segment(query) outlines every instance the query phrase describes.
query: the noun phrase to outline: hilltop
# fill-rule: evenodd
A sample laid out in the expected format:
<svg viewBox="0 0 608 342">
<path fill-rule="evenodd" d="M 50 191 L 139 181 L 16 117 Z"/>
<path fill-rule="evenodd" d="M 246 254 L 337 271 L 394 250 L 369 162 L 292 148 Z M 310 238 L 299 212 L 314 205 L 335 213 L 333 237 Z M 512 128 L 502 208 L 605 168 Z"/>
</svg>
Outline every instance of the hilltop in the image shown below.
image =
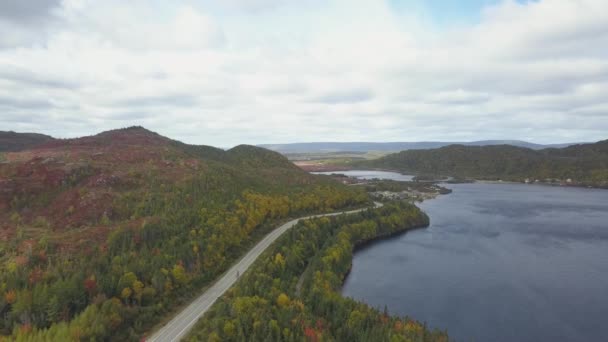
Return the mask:
<svg viewBox="0 0 608 342">
<path fill-rule="evenodd" d="M 209 146 L 188 145 L 165 137 L 141 127 L 130 127 L 100 133 L 96 135 L 72 139 L 52 139 L 25 151 L 5 153 L 5 162 L 0 165 L 0 226 L 5 228 L 14 226 L 9 216 L 18 215 L 20 224 L 32 224 L 42 218 L 52 230 L 57 230 L 94 225 L 104 218 L 123 220 L 129 217 L 117 203 L 127 194 L 150 191 L 150 187 L 160 185 L 167 187 L 176 186 L 200 177 L 215 179 L 217 189 L 209 189 L 209 197 L 216 192 L 229 192 L 228 188 L 237 184 L 245 189 L 255 187 L 278 189 L 283 186 L 327 185 L 316 178 L 302 171 L 278 153 L 252 146 L 241 145 L 227 151 Z"/>
</svg>

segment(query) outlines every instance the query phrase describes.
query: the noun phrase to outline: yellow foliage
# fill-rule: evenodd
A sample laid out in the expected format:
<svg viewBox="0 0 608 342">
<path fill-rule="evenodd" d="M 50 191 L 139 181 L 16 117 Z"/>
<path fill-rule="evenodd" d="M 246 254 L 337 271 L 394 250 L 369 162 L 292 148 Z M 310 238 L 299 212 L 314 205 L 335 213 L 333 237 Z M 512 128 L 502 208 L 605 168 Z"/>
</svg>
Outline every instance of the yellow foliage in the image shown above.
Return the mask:
<svg viewBox="0 0 608 342">
<path fill-rule="evenodd" d="M 297 308 L 300 312 L 303 312 L 304 310 L 304 305 L 302 301 L 298 300 L 294 300 L 293 302 L 293 306 Z"/>
<path fill-rule="evenodd" d="M 211 342 L 221 342 L 222 340 L 216 332 L 211 332 L 213 333 L 209 334 L 208 341 Z"/>
<path fill-rule="evenodd" d="M 172 270 L 172 275 L 176 282 L 181 285 L 185 285 L 188 281 L 187 275 L 185 270 L 183 266 L 179 265 L 175 265 Z"/>
<path fill-rule="evenodd" d="M 169 293 L 173 290 L 173 286 L 171 280 L 167 279 L 164 285 L 164 291 L 167 293 Z"/>
<path fill-rule="evenodd" d="M 230 321 L 227 321 L 224 325 L 223 330 L 224 334 L 229 337 L 234 337 L 236 332 L 236 328 L 234 324 Z"/>
<path fill-rule="evenodd" d="M 423 332 L 423 328 L 419 323 L 412 321 L 408 321 L 405 325 L 405 332 L 411 334 L 420 334 Z"/>
<path fill-rule="evenodd" d="M 6 263 L 6 269 L 11 273 L 12 273 L 16 272 L 17 268 L 17 263 L 13 260 L 11 260 Z"/>
<path fill-rule="evenodd" d="M 134 280 L 132 287 L 134 291 L 136 294 L 140 294 L 143 290 L 144 289 L 144 285 L 141 281 L 137 280 L 135 282 Z"/>
<path fill-rule="evenodd" d="M 278 296 L 277 301 L 277 305 L 278 303 L 279 307 L 284 307 L 289 306 L 290 302 L 290 301 L 289 297 L 286 294 L 282 293 Z"/>
<path fill-rule="evenodd" d="M 275 255 L 274 261 L 275 265 L 276 265 L 282 269 L 285 267 L 285 259 L 280 252 Z"/>
<path fill-rule="evenodd" d="M 131 297 L 132 291 L 130 288 L 126 287 L 121 292 L 121 297 L 125 300 L 126 300 Z"/>
<path fill-rule="evenodd" d="M 351 329 L 357 328 L 361 325 L 365 318 L 365 314 L 357 310 L 353 310 L 355 311 L 352 311 L 348 319 L 347 324 Z"/>
</svg>

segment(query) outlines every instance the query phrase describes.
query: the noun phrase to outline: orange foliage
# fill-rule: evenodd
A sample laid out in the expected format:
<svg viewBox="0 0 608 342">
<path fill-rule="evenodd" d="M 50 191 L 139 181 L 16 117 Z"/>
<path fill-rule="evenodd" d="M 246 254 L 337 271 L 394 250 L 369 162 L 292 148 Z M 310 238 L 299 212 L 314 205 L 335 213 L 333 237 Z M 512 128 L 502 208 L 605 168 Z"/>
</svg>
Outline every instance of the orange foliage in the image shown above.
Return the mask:
<svg viewBox="0 0 608 342">
<path fill-rule="evenodd" d="M 29 275 L 29 283 L 33 285 L 40 281 L 43 277 L 44 273 L 40 267 L 37 267 L 31 271 Z"/>
<path fill-rule="evenodd" d="M 307 341 L 312 342 L 318 342 L 319 340 L 319 338 L 317 332 L 314 328 L 310 327 L 306 327 L 304 330 L 304 334 L 307 339 Z"/>
<path fill-rule="evenodd" d="M 6 292 L 4 298 L 5 296 L 5 301 L 9 304 L 13 304 L 16 300 L 16 294 L 14 290 L 10 290 Z"/>
<path fill-rule="evenodd" d="M 20 255 L 15 258 L 15 262 L 19 267 L 24 266 L 29 263 L 29 259 L 25 256 Z"/>
<path fill-rule="evenodd" d="M 32 325 L 30 324 L 24 324 L 20 326 L 20 328 L 21 332 L 25 333 L 33 331 L 32 330 Z"/>
<path fill-rule="evenodd" d="M 394 330 L 397 332 L 401 332 L 403 329 L 403 323 L 400 321 L 396 321 L 394 325 Z"/>
</svg>

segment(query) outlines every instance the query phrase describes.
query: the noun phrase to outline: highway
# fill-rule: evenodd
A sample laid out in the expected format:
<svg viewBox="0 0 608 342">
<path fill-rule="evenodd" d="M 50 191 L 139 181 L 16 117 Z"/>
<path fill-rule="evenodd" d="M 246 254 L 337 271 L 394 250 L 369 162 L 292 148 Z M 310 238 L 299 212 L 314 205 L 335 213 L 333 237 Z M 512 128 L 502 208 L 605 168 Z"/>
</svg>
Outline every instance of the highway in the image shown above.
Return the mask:
<svg viewBox="0 0 608 342">
<path fill-rule="evenodd" d="M 233 266 L 218 280 L 208 289 L 178 314 L 170 321 L 145 341 L 166 342 L 178 341 L 184 337 L 195 324 L 214 303 L 220 297 L 238 280 L 237 274 L 243 274 L 266 249 L 280 236 L 295 225 L 301 220 L 326 216 L 333 216 L 358 212 L 368 208 L 365 208 L 356 210 L 308 216 L 292 220 L 282 225 L 271 232 L 245 255 L 238 263 Z M 382 203 L 375 202 L 376 207 L 382 206 Z"/>
</svg>

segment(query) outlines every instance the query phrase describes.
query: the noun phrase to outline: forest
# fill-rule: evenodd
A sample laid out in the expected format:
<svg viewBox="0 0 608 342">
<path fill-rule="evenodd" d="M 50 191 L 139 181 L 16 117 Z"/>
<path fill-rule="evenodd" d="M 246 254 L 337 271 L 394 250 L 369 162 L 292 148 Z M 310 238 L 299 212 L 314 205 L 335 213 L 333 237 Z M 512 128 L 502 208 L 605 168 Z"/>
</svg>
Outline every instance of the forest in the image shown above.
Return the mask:
<svg viewBox="0 0 608 342">
<path fill-rule="evenodd" d="M 0 341 L 115 341 L 140 340 L 152 327 L 202 290 L 271 229 L 288 218 L 314 212 L 326 212 L 370 204 L 364 190 L 341 185 L 324 177 L 308 175 L 276 153 L 250 146 L 239 146 L 227 151 L 204 146 L 193 146 L 170 140 L 140 127 L 132 127 L 83 138 L 53 141 L 35 149 L 5 154 L 8 162 L 0 164 L 0 182 L 4 190 L 0 195 Z"/>
<path fill-rule="evenodd" d="M 375 160 L 353 162 L 351 167 L 378 168 L 397 170 L 407 173 L 491 180 L 505 180 L 523 182 L 527 180 L 533 183 L 537 180 L 541 182 L 559 183 L 583 186 L 608 187 L 608 139 L 592 144 L 585 144 L 575 145 L 563 148 L 551 148 L 536 150 L 506 145 L 484 146 L 474 146 L 452 145 L 436 149 L 424 150 L 408 150 L 385 156 Z"/>
<path fill-rule="evenodd" d="M 427 226 L 430 219 L 414 205 L 403 202 L 393 202 L 382 207 L 353 214 L 307 220 L 301 222 L 278 239 L 213 307 L 199 322 L 187 340 L 192 341 L 448 341 L 447 332 L 431 330 L 423 324 L 407 317 L 393 317 L 385 310 L 379 310 L 340 295 L 341 286 L 351 267 L 353 251 L 356 247 L 376 239 Z"/>
</svg>

